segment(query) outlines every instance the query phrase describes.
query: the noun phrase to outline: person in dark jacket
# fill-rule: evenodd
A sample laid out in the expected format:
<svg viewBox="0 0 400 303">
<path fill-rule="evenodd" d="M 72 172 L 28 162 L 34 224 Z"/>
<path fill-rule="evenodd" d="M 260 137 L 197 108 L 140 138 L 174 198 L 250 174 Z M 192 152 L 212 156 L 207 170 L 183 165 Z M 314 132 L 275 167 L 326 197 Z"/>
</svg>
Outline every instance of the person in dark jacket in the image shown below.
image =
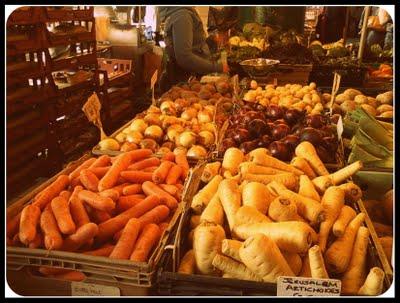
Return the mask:
<svg viewBox="0 0 400 303">
<path fill-rule="evenodd" d="M 166 68 L 161 78 L 160 82 L 161 90 L 166 91 L 172 86 L 180 82 L 185 82 L 192 76 L 198 76 L 216 72 L 228 72 L 228 64 L 217 61 L 209 60 L 210 52 L 206 42 L 206 36 L 204 31 L 202 22 L 196 10 L 192 7 L 159 7 L 160 20 L 164 23 L 164 39 L 166 46 L 167 63 Z"/>
</svg>

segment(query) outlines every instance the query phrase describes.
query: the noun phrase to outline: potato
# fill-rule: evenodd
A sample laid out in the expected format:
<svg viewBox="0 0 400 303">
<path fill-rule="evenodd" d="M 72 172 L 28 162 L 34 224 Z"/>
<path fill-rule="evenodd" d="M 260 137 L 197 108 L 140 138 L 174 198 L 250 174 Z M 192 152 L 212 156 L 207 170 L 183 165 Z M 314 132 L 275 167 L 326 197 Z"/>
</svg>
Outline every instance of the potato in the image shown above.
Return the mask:
<svg viewBox="0 0 400 303">
<path fill-rule="evenodd" d="M 354 101 L 350 100 L 347 100 L 340 105 L 341 109 L 345 112 L 352 111 L 356 109 L 356 103 Z"/>
<path fill-rule="evenodd" d="M 368 104 L 361 104 L 361 107 L 370 114 L 375 117 L 377 113 L 376 109 L 372 106 Z"/>
<path fill-rule="evenodd" d="M 356 97 L 355 95 L 354 101 L 358 104 L 360 105 L 363 104 L 367 103 L 367 97 L 363 95 L 357 95 Z"/>
<path fill-rule="evenodd" d="M 359 91 L 355 89 L 353 89 L 349 88 L 351 89 L 347 89 L 342 93 L 348 96 L 350 98 L 348 99 L 354 100 L 354 98 L 358 95 L 362 95 L 362 92 Z"/>
<path fill-rule="evenodd" d="M 312 101 L 315 103 L 320 103 L 321 101 L 320 96 L 316 93 L 314 94 L 312 94 L 311 98 L 312 96 Z"/>
<path fill-rule="evenodd" d="M 312 82 L 309 84 L 310 89 L 311 88 L 312 89 L 316 89 L 316 83 Z"/>
<path fill-rule="evenodd" d="M 367 104 L 368 104 L 372 106 L 376 109 L 379 105 L 379 103 L 375 98 L 371 97 L 368 97 L 367 95 Z"/>
<path fill-rule="evenodd" d="M 389 91 L 382 94 L 377 95 L 376 100 L 383 104 L 392 104 L 393 102 L 393 91 Z"/>
<path fill-rule="evenodd" d="M 382 104 L 384 105 L 381 105 L 376 109 L 378 114 L 381 114 L 388 111 L 393 111 L 393 107 L 392 106 L 387 104 Z"/>
<path fill-rule="evenodd" d="M 382 113 L 377 117 L 388 118 L 393 118 L 393 111 L 387 111 Z"/>
<path fill-rule="evenodd" d="M 346 101 L 349 100 L 351 100 L 348 95 L 341 93 L 343 94 L 340 94 L 336 95 L 335 100 L 335 101 L 337 104 L 341 104 Z"/>
<path fill-rule="evenodd" d="M 121 143 L 125 142 L 126 136 L 128 136 L 124 133 L 122 132 L 118 134 L 115 138 L 119 143 Z"/>
<path fill-rule="evenodd" d="M 307 93 L 306 93 L 303 98 L 303 101 L 307 104 L 309 105 L 312 104 L 312 99 L 311 94 Z"/>
<path fill-rule="evenodd" d="M 327 93 L 323 93 L 322 98 L 323 96 L 323 100 L 325 103 L 330 102 L 331 96 L 331 94 Z"/>
</svg>

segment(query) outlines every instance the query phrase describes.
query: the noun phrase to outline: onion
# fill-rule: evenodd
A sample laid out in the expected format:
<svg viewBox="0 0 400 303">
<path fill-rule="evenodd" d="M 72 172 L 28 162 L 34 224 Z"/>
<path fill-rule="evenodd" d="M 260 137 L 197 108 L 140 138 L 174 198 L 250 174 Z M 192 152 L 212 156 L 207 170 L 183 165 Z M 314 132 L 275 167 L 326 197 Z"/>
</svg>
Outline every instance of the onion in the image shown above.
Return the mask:
<svg viewBox="0 0 400 303">
<path fill-rule="evenodd" d="M 182 146 L 186 148 L 189 148 L 196 143 L 196 136 L 194 132 L 189 131 L 185 131 L 179 135 L 177 139 L 180 147 L 181 146 Z"/>
<path fill-rule="evenodd" d="M 199 160 L 197 159 L 203 159 L 207 157 L 207 152 L 205 148 L 199 145 L 194 145 L 188 150 L 187 155 L 188 158 Z"/>
<path fill-rule="evenodd" d="M 126 139 L 127 141 L 132 143 L 139 144 L 143 138 L 143 137 L 142 133 L 138 132 L 139 131 L 135 131 L 127 134 Z"/>
<path fill-rule="evenodd" d="M 205 123 L 201 125 L 201 130 L 204 131 L 208 131 L 214 133 L 216 129 L 215 128 L 214 124 L 212 123 Z"/>
<path fill-rule="evenodd" d="M 203 110 L 203 111 L 198 112 L 197 118 L 198 118 L 199 123 L 208 123 L 212 121 L 212 118 L 208 111 Z"/>
<path fill-rule="evenodd" d="M 169 128 L 167 131 L 167 136 L 168 140 L 175 142 L 176 138 L 181 132 L 180 133 L 177 129 L 173 128 Z"/>
<path fill-rule="evenodd" d="M 115 138 L 119 143 L 121 143 L 125 142 L 127 134 L 126 134 L 122 132 L 118 134 Z"/>
<path fill-rule="evenodd" d="M 131 123 L 130 128 L 131 131 L 135 131 L 143 133 L 148 126 L 148 124 L 142 119 L 136 119 Z"/>
<path fill-rule="evenodd" d="M 152 125 L 147 128 L 146 127 L 145 134 L 144 132 L 145 137 L 153 139 L 157 141 L 161 140 L 161 139 L 163 136 L 163 131 L 160 126 L 154 125 Z"/>
<path fill-rule="evenodd" d="M 99 144 L 101 150 L 106 150 L 119 151 L 120 147 L 119 143 L 114 139 L 112 138 L 107 138 L 100 141 Z"/>
<path fill-rule="evenodd" d="M 199 134 L 199 144 L 204 145 L 202 146 L 208 147 L 215 143 L 215 139 L 213 133 L 212 133 L 208 131 L 201 131 Z"/>
<path fill-rule="evenodd" d="M 140 143 L 140 147 L 143 149 L 150 149 L 154 152 L 158 149 L 158 145 L 156 141 L 152 139 L 146 138 L 148 139 L 143 139 Z"/>
<path fill-rule="evenodd" d="M 188 108 L 190 109 L 186 109 L 181 115 L 181 119 L 182 118 L 185 120 L 189 121 L 196 117 L 197 116 L 197 112 L 196 109 L 192 108 Z"/>
<path fill-rule="evenodd" d="M 144 121 L 149 125 L 156 125 L 161 126 L 160 114 L 156 114 L 152 113 L 151 114 L 147 114 L 144 118 Z"/>
<path fill-rule="evenodd" d="M 176 114 L 176 110 L 174 102 L 170 101 L 165 101 L 160 105 L 160 109 L 163 114 L 166 114 L 174 116 Z"/>
<path fill-rule="evenodd" d="M 182 152 L 186 154 L 187 153 L 187 149 L 186 148 L 182 146 L 180 146 L 176 147 L 173 151 L 174 155 L 177 155 L 178 153 L 182 153 Z"/>
</svg>

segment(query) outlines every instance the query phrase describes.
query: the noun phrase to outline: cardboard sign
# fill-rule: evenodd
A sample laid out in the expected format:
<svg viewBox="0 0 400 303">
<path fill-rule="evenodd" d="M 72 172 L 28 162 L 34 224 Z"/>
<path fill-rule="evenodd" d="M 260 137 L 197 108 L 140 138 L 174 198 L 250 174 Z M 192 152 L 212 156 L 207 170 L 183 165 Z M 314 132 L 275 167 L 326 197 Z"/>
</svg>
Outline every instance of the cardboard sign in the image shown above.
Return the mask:
<svg viewBox="0 0 400 303">
<path fill-rule="evenodd" d="M 116 287 L 109 286 L 103 285 L 92 284 L 80 282 L 71 282 L 71 295 L 74 296 L 120 296 L 120 289 Z"/>
<path fill-rule="evenodd" d="M 82 109 L 89 121 L 91 122 L 100 129 L 101 135 L 101 140 L 102 140 L 107 137 L 103 130 L 102 125 L 100 112 L 101 108 L 101 104 L 99 99 L 96 93 L 94 92 L 88 99 L 86 103 L 83 105 Z"/>
<path fill-rule="evenodd" d="M 278 278 L 277 285 L 277 296 L 319 296 L 323 297 L 328 296 L 340 296 L 341 286 L 341 281 L 334 279 L 318 279 L 299 277 L 294 277 L 282 276 Z"/>
<path fill-rule="evenodd" d="M 156 81 L 157 83 L 158 75 L 158 70 L 156 69 L 151 78 L 150 86 L 152 90 L 152 104 L 155 105 L 155 101 L 154 88 Z"/>
</svg>

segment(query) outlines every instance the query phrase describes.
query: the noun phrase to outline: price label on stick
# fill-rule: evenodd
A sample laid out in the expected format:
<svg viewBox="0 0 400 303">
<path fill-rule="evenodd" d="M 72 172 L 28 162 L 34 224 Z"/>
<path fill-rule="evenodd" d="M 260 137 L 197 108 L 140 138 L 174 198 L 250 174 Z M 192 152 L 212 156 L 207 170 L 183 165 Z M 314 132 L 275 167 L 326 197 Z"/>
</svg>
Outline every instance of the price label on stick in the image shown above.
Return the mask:
<svg viewBox="0 0 400 303">
<path fill-rule="evenodd" d="M 329 296 L 340 296 L 341 286 L 341 281 L 336 279 L 320 279 L 299 277 L 280 276 L 277 281 L 277 296 L 300 296 L 298 297 L 306 296 L 318 296 L 322 297 Z"/>
<path fill-rule="evenodd" d="M 90 283 L 74 282 L 75 281 L 71 282 L 71 295 L 74 296 L 120 296 L 120 290 L 119 288 L 110 286 L 93 284 Z"/>
<path fill-rule="evenodd" d="M 334 75 L 334 79 L 332 87 L 331 97 L 330 104 L 330 115 L 332 115 L 333 106 L 335 98 L 340 86 L 341 76 L 341 75 L 335 72 Z"/>
<path fill-rule="evenodd" d="M 155 101 L 154 88 L 156 81 L 157 83 L 158 75 L 158 70 L 156 69 L 151 78 L 151 82 L 150 84 L 152 91 L 152 104 L 155 105 Z"/>
<path fill-rule="evenodd" d="M 94 92 L 88 99 L 86 103 L 83 105 L 82 109 L 89 121 L 93 123 L 94 125 L 100 129 L 101 135 L 101 140 L 107 138 L 106 134 L 104 133 L 102 125 L 100 112 L 101 110 L 101 104 L 99 99 L 96 93 Z"/>
</svg>

